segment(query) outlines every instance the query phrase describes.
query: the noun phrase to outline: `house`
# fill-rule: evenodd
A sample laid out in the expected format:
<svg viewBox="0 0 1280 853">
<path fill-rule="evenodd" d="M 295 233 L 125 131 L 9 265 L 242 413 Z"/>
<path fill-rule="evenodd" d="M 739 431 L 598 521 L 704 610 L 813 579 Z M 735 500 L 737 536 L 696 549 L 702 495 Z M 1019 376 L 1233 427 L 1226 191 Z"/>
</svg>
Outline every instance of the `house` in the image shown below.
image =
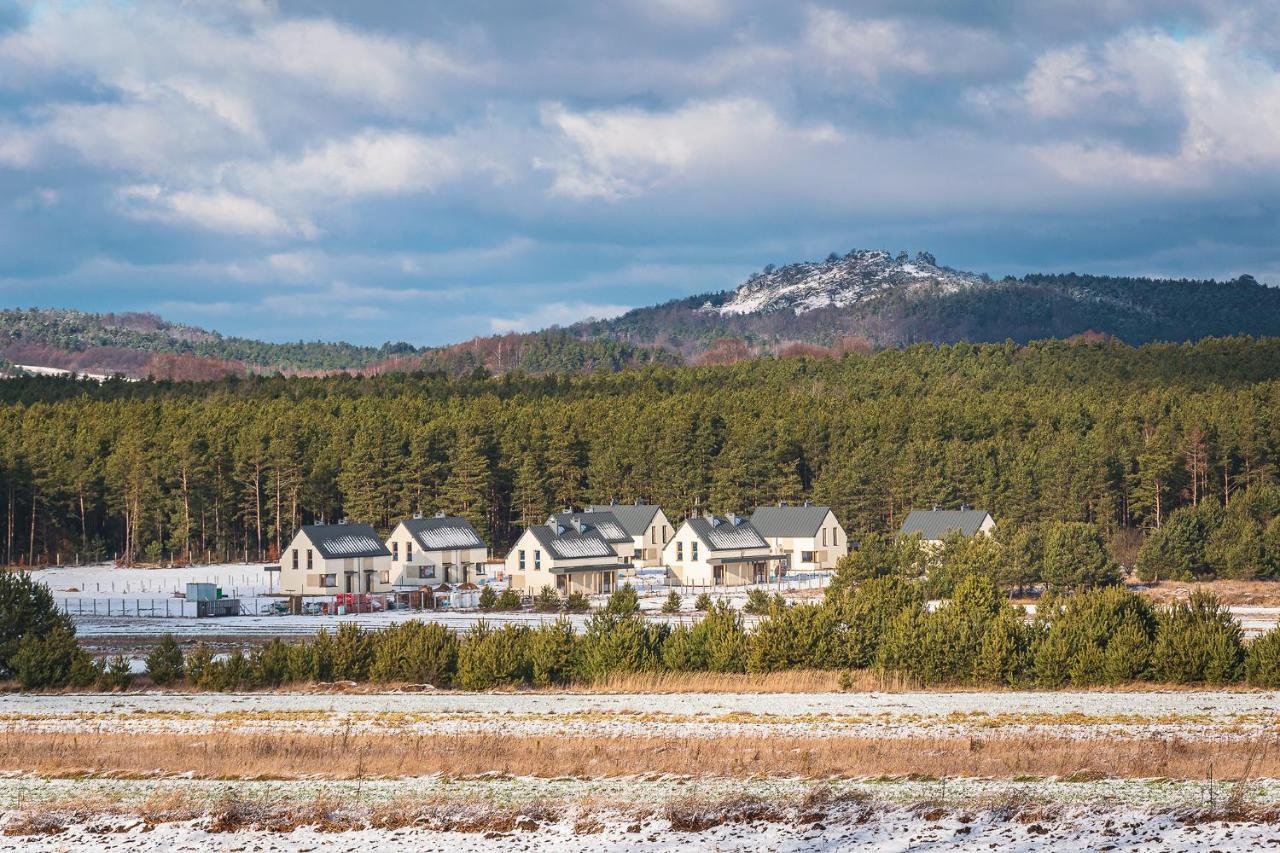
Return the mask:
<svg viewBox="0 0 1280 853">
<path fill-rule="evenodd" d="M 630 554 L 623 548 L 619 553 L 623 561 L 635 567 L 655 566 L 661 563 L 663 549 L 673 533 L 673 527 L 660 506 L 637 501 L 633 504 L 620 504 L 613 502 L 607 505 L 592 505 L 587 507 L 586 512 L 591 513 L 607 512 L 612 514 L 632 540 Z"/>
<path fill-rule="evenodd" d="M 340 523 L 303 525 L 280 557 L 280 591 L 287 594 L 308 595 L 330 595 L 338 593 L 364 593 L 389 591 L 391 587 L 391 554 L 372 526 L 365 524 Z"/>
<path fill-rule="evenodd" d="M 687 518 L 663 549 L 663 560 L 674 576 L 674 583 L 678 585 L 736 585 L 767 582 L 770 577 L 786 573 L 787 556 L 773 553 L 769 545 L 746 518 L 730 513 L 722 517 L 709 514 Z"/>
<path fill-rule="evenodd" d="M 512 589 L 534 595 L 550 586 L 563 596 L 576 592 L 585 594 L 608 593 L 617 588 L 617 574 L 628 567 L 618 557 L 617 544 L 631 541 L 610 513 L 563 513 L 550 516 L 545 524 L 535 525 L 525 530 L 507 555 L 505 569 Z"/>
<path fill-rule="evenodd" d="M 994 531 L 995 523 L 992 517 L 987 511 L 970 509 L 966 504 L 958 510 L 943 510 L 935 506 L 929 510 L 914 510 L 909 513 L 899 531 L 899 536 L 909 536 L 918 535 L 927 547 L 940 547 L 947 536 L 954 533 L 967 537 L 978 535 L 989 535 Z"/>
<path fill-rule="evenodd" d="M 633 548 L 631 537 L 615 515 L 607 511 L 596 512 L 589 509 L 582 511 L 567 510 L 550 515 L 548 521 L 553 519 L 562 526 L 569 527 L 580 521 L 585 523 L 599 532 L 599 534 L 609 542 L 620 562 L 625 563 L 631 558 Z"/>
<path fill-rule="evenodd" d="M 782 504 L 758 507 L 751 516 L 751 525 L 769 544 L 773 553 L 788 555 L 790 572 L 832 570 L 841 558 L 849 552 L 849 545 L 846 533 L 829 507 L 813 505 L 807 502 L 801 505 Z"/>
<path fill-rule="evenodd" d="M 385 542 L 391 557 L 391 583 L 396 590 L 411 591 L 425 586 L 454 585 L 483 582 L 489 579 L 488 548 L 467 519 L 438 513 L 432 517 L 417 516 L 400 522 Z"/>
</svg>

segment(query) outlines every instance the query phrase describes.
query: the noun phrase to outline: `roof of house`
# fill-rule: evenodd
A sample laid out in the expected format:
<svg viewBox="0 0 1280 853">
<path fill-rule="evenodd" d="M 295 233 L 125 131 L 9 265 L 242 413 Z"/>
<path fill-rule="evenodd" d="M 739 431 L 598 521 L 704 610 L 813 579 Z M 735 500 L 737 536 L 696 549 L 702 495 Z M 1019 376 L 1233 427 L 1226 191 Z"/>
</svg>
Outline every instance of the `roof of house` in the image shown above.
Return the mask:
<svg viewBox="0 0 1280 853">
<path fill-rule="evenodd" d="M 815 537 L 831 509 L 826 506 L 815 506 L 807 502 L 801 505 L 782 505 L 758 507 L 751 516 L 751 524 L 762 537 Z"/>
<path fill-rule="evenodd" d="M 587 525 L 599 531 L 600 535 L 609 542 L 625 542 L 631 540 L 631 536 L 612 512 L 603 511 L 577 512 L 571 511 L 552 514 L 548 519 L 548 525 L 553 521 L 563 527 L 572 527 L 576 524 Z"/>
<path fill-rule="evenodd" d="M 340 523 L 305 525 L 300 529 L 325 559 L 390 556 L 390 552 L 372 526 L 365 524 Z"/>
<path fill-rule="evenodd" d="M 951 533 L 957 532 L 965 536 L 972 536 L 978 532 L 989 516 L 986 510 L 974 510 L 965 508 L 960 510 L 944 510 L 940 509 L 914 510 L 908 514 L 899 531 L 900 535 L 913 535 L 919 533 L 924 540 L 941 540 Z"/>
<path fill-rule="evenodd" d="M 594 527 L 580 522 L 578 527 L 571 524 L 560 524 L 554 516 L 545 524 L 531 526 L 529 531 L 546 551 L 553 557 L 559 559 L 577 559 L 603 557 L 615 559 L 616 555 L 610 542 Z"/>
<path fill-rule="evenodd" d="M 748 520 L 730 513 L 724 517 L 714 516 L 691 516 L 686 522 L 698 538 L 712 551 L 760 548 L 768 548 L 767 544 Z"/>
<path fill-rule="evenodd" d="M 407 519 L 401 522 L 424 551 L 452 550 L 487 547 L 470 522 L 464 518 L 438 514 L 429 518 L 418 517 Z"/>
<path fill-rule="evenodd" d="M 611 513 L 627 533 L 632 537 L 645 535 L 661 508 L 657 505 L 645 504 L 637 502 L 633 504 L 621 504 L 613 502 L 607 505 L 591 505 L 587 507 L 586 511 L 593 514 L 604 512 Z"/>
</svg>

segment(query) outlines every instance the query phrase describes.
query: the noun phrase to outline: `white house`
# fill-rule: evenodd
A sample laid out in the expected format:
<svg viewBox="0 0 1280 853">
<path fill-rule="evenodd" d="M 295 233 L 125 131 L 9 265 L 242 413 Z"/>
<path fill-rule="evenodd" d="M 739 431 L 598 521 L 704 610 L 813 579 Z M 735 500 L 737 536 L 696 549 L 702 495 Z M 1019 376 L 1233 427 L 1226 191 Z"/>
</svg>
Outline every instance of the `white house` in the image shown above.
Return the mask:
<svg viewBox="0 0 1280 853">
<path fill-rule="evenodd" d="M 330 595 L 338 593 L 364 593 L 389 591 L 391 587 L 391 554 L 371 525 L 339 523 L 302 526 L 280 557 L 280 591 L 289 594 L 314 595 Z"/>
<path fill-rule="evenodd" d="M 512 589 L 535 595 L 545 587 L 551 587 L 563 596 L 575 592 L 587 594 L 608 593 L 616 589 L 618 573 L 628 567 L 620 561 L 615 545 L 621 532 L 622 541 L 631 541 L 620 528 L 607 536 L 592 520 L 607 516 L 606 525 L 617 527 L 617 520 L 606 513 L 567 513 L 550 516 L 546 523 L 529 527 L 520 537 L 506 557 L 505 570 Z M 568 516 L 562 523 L 560 516 Z"/>
<path fill-rule="evenodd" d="M 620 558 L 634 567 L 658 566 L 662 560 L 662 551 L 674 531 L 673 527 L 660 506 L 637 502 L 633 504 L 619 504 L 615 502 L 605 505 L 592 505 L 585 508 L 588 513 L 611 513 L 631 539 L 630 550 L 624 548 L 618 549 Z"/>
<path fill-rule="evenodd" d="M 788 555 L 790 572 L 802 572 L 831 570 L 848 553 L 849 547 L 846 533 L 829 507 L 813 505 L 807 502 L 801 505 L 782 504 L 758 507 L 751 516 L 751 524 L 769 544 L 773 553 Z"/>
<path fill-rule="evenodd" d="M 711 515 L 689 517 L 684 522 L 663 549 L 663 559 L 674 575 L 674 582 L 679 585 L 738 585 L 767 582 L 771 576 L 785 572 L 786 556 L 772 553 L 769 545 L 746 518 L 730 513 L 722 517 Z"/>
<path fill-rule="evenodd" d="M 925 546 L 940 547 L 947 536 L 954 533 L 967 537 L 978 535 L 991 535 L 995 528 L 995 522 L 988 511 L 971 509 L 963 504 L 960 510 L 943 510 L 936 506 L 929 510 L 914 510 L 909 513 L 898 532 L 900 536 L 919 535 Z"/>
<path fill-rule="evenodd" d="M 386 540 L 391 559 L 391 583 L 396 590 L 407 591 L 447 584 L 452 586 L 489 580 L 488 548 L 467 519 L 438 513 L 432 517 L 417 516 L 401 521 Z"/>
</svg>

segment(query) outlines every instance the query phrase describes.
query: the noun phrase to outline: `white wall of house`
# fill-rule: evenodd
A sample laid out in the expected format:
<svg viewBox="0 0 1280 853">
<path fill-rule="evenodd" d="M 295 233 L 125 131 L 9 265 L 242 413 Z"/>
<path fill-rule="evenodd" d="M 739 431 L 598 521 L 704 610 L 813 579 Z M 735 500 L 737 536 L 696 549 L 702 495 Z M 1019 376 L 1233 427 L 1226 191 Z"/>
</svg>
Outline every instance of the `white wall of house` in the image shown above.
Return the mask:
<svg viewBox="0 0 1280 853">
<path fill-rule="evenodd" d="M 445 582 L 452 586 L 465 582 L 479 583 L 488 580 L 488 549 L 484 547 L 461 549 L 424 551 L 412 533 L 401 522 L 392 532 L 385 544 L 392 554 L 390 559 L 392 584 L 396 586 L 438 586 Z"/>
<path fill-rule="evenodd" d="M 663 549 L 663 561 L 680 585 L 710 585 L 716 583 L 717 568 L 721 569 L 722 583 L 726 585 L 750 584 L 753 580 L 753 565 L 748 562 L 717 566 L 709 561 L 714 558 L 753 556 L 768 556 L 771 552 L 769 547 L 731 550 L 712 551 L 696 534 L 686 520 L 680 527 Z"/>
<path fill-rule="evenodd" d="M 299 531 L 281 555 L 280 592 L 297 595 L 333 595 L 341 593 L 378 593 L 391 591 L 391 563 L 387 557 L 350 557 L 325 559 L 303 531 Z"/>
<path fill-rule="evenodd" d="M 767 537 L 773 553 L 790 555 L 790 572 L 804 572 L 834 569 L 839 560 L 847 554 L 849 549 L 847 535 L 833 513 L 829 511 L 816 535 L 811 537 Z"/>
<path fill-rule="evenodd" d="M 545 586 L 563 593 L 578 591 L 588 594 L 601 591 L 602 583 L 601 572 L 564 573 L 566 589 L 560 589 L 559 574 L 552 569 L 568 569 L 597 565 L 609 561 L 610 557 L 593 557 L 569 559 L 557 558 L 542 546 L 532 532 L 526 530 L 517 541 L 508 554 L 505 561 L 505 572 L 511 589 L 536 596 Z"/>
<path fill-rule="evenodd" d="M 633 564 L 642 567 L 654 566 L 663 564 L 663 554 L 665 546 L 674 533 L 674 528 L 663 511 L 659 508 L 650 524 L 649 529 L 642 534 L 633 537 L 633 549 L 628 556 Z"/>
</svg>

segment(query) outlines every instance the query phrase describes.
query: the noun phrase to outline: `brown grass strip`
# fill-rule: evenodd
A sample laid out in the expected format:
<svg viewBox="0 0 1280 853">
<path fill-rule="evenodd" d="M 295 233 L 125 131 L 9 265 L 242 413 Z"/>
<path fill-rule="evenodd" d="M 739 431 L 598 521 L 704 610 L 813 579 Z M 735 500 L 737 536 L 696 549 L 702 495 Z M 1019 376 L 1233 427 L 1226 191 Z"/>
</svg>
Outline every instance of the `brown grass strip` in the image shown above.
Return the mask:
<svg viewBox="0 0 1280 853">
<path fill-rule="evenodd" d="M 1280 735 L 1221 742 L 1168 737 L 1123 739 L 1061 737 L 1032 733 L 990 736 L 933 736 L 890 738 L 725 735 L 712 738 L 608 737 L 559 736 L 507 737 L 495 734 L 406 735 L 344 735 L 216 733 L 210 735 L 63 733 L 7 733 L 0 735 L 0 768 L 51 777 L 112 774 L 134 777 L 188 773 L 214 779 L 260 779 L 401 777 L 439 773 L 464 777 L 492 772 L 535 777 L 606 777 L 653 773 L 736 777 L 755 775 L 815 778 L 896 776 L 1016 778 L 1020 777 L 1225 779 L 1280 776 Z"/>
</svg>

